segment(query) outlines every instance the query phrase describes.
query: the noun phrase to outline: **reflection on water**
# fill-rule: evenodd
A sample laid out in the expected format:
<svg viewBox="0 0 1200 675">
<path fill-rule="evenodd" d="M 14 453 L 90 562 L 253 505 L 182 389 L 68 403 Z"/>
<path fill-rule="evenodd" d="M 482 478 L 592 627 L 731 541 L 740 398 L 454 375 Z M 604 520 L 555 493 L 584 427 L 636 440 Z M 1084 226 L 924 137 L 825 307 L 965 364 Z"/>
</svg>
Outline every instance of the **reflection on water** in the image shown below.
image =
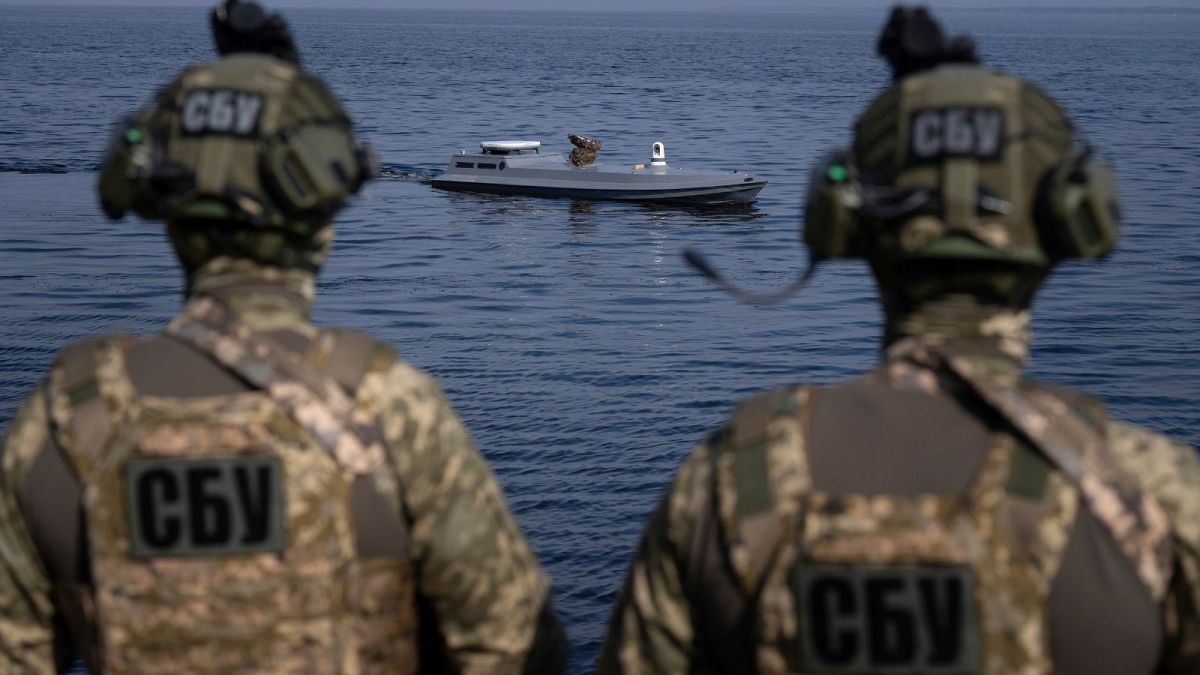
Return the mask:
<svg viewBox="0 0 1200 675">
<path fill-rule="evenodd" d="M 753 203 L 712 206 L 652 204 L 640 204 L 658 221 L 681 221 L 693 226 L 710 226 L 733 225 L 751 222 L 768 217 L 768 212 L 758 207 Z"/>
</svg>

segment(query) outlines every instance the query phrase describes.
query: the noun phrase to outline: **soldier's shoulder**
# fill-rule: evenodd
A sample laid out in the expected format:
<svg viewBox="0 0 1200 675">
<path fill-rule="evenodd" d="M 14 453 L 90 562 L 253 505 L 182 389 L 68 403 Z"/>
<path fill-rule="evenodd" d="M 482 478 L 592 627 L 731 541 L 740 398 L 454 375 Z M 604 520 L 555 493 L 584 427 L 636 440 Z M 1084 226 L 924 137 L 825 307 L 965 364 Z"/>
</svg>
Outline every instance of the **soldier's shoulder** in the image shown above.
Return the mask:
<svg viewBox="0 0 1200 675">
<path fill-rule="evenodd" d="M 721 546 L 726 549 L 739 581 L 746 589 L 755 588 L 769 558 L 763 554 L 774 550 L 788 514 L 794 513 L 795 500 L 807 491 L 809 483 L 802 453 L 797 452 L 807 409 L 817 388 L 807 384 L 794 384 L 756 394 L 741 400 L 735 407 L 726 425 L 712 437 L 706 447 L 694 454 L 681 472 L 679 482 L 693 489 L 672 494 L 674 513 L 704 513 L 702 500 L 711 494 L 712 514 L 721 524 Z M 691 541 L 686 525 L 672 522 L 675 541 Z"/>
<path fill-rule="evenodd" d="M 309 348 L 307 358 L 313 365 L 336 381 L 348 391 L 356 392 L 370 380 L 389 376 L 394 369 L 405 368 L 397 352 L 390 344 L 364 331 L 341 327 L 320 327 Z"/>
<path fill-rule="evenodd" d="M 1156 432 L 1120 421 L 1110 421 L 1107 425 L 1108 447 L 1113 457 L 1127 473 L 1135 477 L 1142 489 L 1155 497 L 1168 513 L 1176 536 L 1190 543 L 1193 548 L 1200 549 L 1200 461 L 1194 448 Z"/>
<path fill-rule="evenodd" d="M 752 395 L 738 402 L 729 416 L 725 425 L 711 435 L 707 444 L 714 457 L 721 453 L 745 454 L 750 453 L 764 453 L 770 440 L 771 422 L 781 417 L 795 419 L 801 414 L 808 404 L 816 387 L 804 384 L 792 384 Z"/>
<path fill-rule="evenodd" d="M 76 378 L 72 376 L 84 377 L 90 374 L 82 371 L 95 368 L 97 356 L 112 348 L 128 348 L 137 342 L 128 332 L 114 332 L 87 337 L 71 342 L 59 349 L 52 363 L 51 372 L 64 371 L 68 381 Z"/>
<path fill-rule="evenodd" d="M 1110 448 L 1114 456 L 1123 463 L 1129 465 L 1131 472 L 1143 478 L 1151 474 L 1157 475 L 1163 473 L 1158 467 L 1171 467 L 1177 475 L 1177 480 L 1192 482 L 1200 488 L 1200 460 L 1192 447 L 1155 431 L 1119 420 L 1109 420 L 1106 424 L 1106 432 Z"/>
<path fill-rule="evenodd" d="M 326 336 L 332 341 L 335 348 L 348 349 L 374 355 L 379 361 L 373 365 L 383 369 L 399 359 L 395 349 L 388 343 L 369 333 L 355 329 L 340 327 L 319 327 L 319 334 Z"/>
<path fill-rule="evenodd" d="M 66 355 L 91 350 L 98 349 L 116 344 L 131 344 L 137 340 L 128 331 L 116 330 L 77 338 L 61 346 L 57 353 L 58 359 Z"/>
<path fill-rule="evenodd" d="M 24 470 L 31 466 L 41 451 L 46 437 L 53 425 L 53 419 L 61 419 L 62 406 L 98 396 L 97 374 L 102 354 L 112 349 L 128 345 L 132 339 L 125 333 L 115 333 L 93 336 L 72 342 L 61 348 L 54 358 L 44 381 L 33 393 L 24 400 L 5 431 L 3 457 L 4 470 L 12 476 L 22 476 Z"/>
<path fill-rule="evenodd" d="M 801 383 L 785 386 L 748 397 L 737 404 L 727 423 L 710 444 L 714 465 L 717 469 L 718 500 L 731 502 L 733 493 L 754 495 L 753 506 L 744 500 L 737 510 L 747 512 L 765 510 L 774 497 L 783 503 L 807 491 L 809 484 L 805 444 L 812 406 L 818 397 L 843 387 L 859 386 L 866 378 L 861 377 L 849 381 L 827 385 Z M 767 483 L 775 486 L 767 490 Z"/>
<path fill-rule="evenodd" d="M 733 498 L 731 493 L 747 488 L 747 484 L 753 484 L 752 490 L 758 490 L 766 476 L 768 455 L 771 438 L 770 425 L 777 416 L 795 416 L 806 405 L 810 387 L 796 384 L 753 394 L 737 402 L 723 424 L 708 435 L 684 461 L 672 485 L 670 503 L 672 513 L 696 514 L 699 503 L 706 499 L 715 473 L 723 478 L 718 481 L 718 500 Z"/>
<path fill-rule="evenodd" d="M 1107 413 L 1103 402 L 1099 399 L 1082 392 L 1056 384 L 1031 378 L 1022 378 L 1019 384 L 1020 389 L 1024 391 L 1035 391 L 1052 396 L 1064 404 L 1079 418 L 1103 435 L 1107 434 Z"/>
<path fill-rule="evenodd" d="M 444 395 L 435 377 L 404 361 L 396 350 L 386 342 L 364 332 L 342 328 L 328 328 L 321 331 L 334 343 L 326 367 L 334 371 L 334 378 L 340 380 L 357 379 L 359 396 L 380 402 L 401 399 L 441 399 Z M 361 371 L 358 376 L 353 375 L 356 370 Z M 340 377 L 337 371 L 344 371 Z"/>
</svg>

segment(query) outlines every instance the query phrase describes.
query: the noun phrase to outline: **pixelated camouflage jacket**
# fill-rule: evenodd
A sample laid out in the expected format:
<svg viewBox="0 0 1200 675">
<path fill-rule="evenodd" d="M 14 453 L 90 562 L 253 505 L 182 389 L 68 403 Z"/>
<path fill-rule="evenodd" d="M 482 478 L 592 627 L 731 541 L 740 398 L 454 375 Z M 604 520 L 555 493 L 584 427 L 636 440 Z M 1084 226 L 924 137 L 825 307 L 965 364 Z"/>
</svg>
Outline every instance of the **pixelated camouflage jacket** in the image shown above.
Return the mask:
<svg viewBox="0 0 1200 675">
<path fill-rule="evenodd" d="M 46 381 L 23 403 L 5 432 L 0 479 L 0 672 L 51 672 L 79 654 L 110 671 L 179 670 L 194 672 L 258 669 L 294 672 L 410 672 L 416 669 L 415 620 L 404 608 L 414 601 L 421 605 L 421 666 L 449 672 L 506 673 L 531 669 L 527 657 L 535 642 L 563 641 L 548 598 L 548 582 L 506 506 L 497 483 L 434 379 L 397 360 L 387 346 L 350 331 L 315 329 L 307 319 L 314 284 L 311 275 L 219 259 L 197 274 L 184 318 L 218 306 L 246 330 L 272 334 L 320 370 L 358 373 L 348 416 L 378 431 L 380 443 L 352 444 L 356 437 L 335 439 L 333 450 L 344 467 L 358 461 L 373 489 L 366 492 L 367 507 L 402 518 L 380 518 L 368 541 L 351 527 L 343 505 L 361 499 L 357 484 L 325 481 L 310 460 L 287 458 L 286 514 L 314 504 L 312 522 L 288 522 L 286 560 L 302 573 L 301 586 L 279 585 L 280 554 L 246 556 L 244 566 L 166 557 L 131 565 L 129 544 L 118 480 L 93 476 L 122 476 L 121 471 L 103 471 L 105 457 L 121 451 L 108 448 L 84 461 L 63 446 L 87 446 L 92 437 L 114 437 L 102 422 L 88 421 L 88 405 L 170 416 L 251 416 L 263 397 L 188 343 L 157 336 L 135 341 L 123 336 L 89 341 L 63 351 Z M 299 426 L 317 434 L 335 431 L 324 407 L 296 392 Z M 64 391 L 63 383 L 80 379 L 70 354 L 92 353 L 99 383 Z M 164 456 L 195 445 L 195 438 L 162 433 L 139 442 Z M 200 444 L 253 443 L 254 427 L 234 424 Z M 55 553 L 64 547 L 85 553 L 79 571 Z M 81 531 L 84 545 L 73 547 L 61 530 Z M 274 421 L 276 434 L 296 434 L 295 426 Z M 224 575 L 216 587 L 201 577 L 209 571 Z M 354 342 L 359 350 L 338 351 L 340 341 Z M 292 382 L 272 382 L 285 397 Z M 390 564 L 388 555 L 403 557 L 406 568 Z M 355 353 L 356 363 L 328 363 Z M 350 561 L 330 567 L 348 550 Z"/>
<path fill-rule="evenodd" d="M 1019 378 L 1020 364 L 1009 356 L 946 352 L 911 337 L 894 345 L 882 367 L 857 381 L 825 388 L 793 386 L 740 403 L 730 422 L 695 449 L 683 464 L 643 534 L 611 621 L 599 665 L 600 673 L 980 672 L 985 673 L 1112 672 L 1200 673 L 1200 464 L 1193 449 L 1141 428 L 1105 419 L 1096 401 Z M 1008 402 L 962 404 L 964 383 L 930 353 L 948 354 L 989 396 L 1014 394 Z M 823 575 L 842 585 L 832 610 L 821 616 L 797 599 Z M 951 632 L 957 652 L 935 650 L 921 632 L 922 626 Z M 1026 405 L 1019 430 L 994 411 L 995 406 Z M 976 588 L 956 607 L 944 590 L 964 579 Z M 876 607 L 862 589 L 871 584 L 893 584 Z M 1087 418 L 1096 424 L 1095 435 L 1071 428 Z M 1093 445 L 1070 445 L 1065 436 L 1076 431 Z M 819 423 L 839 406 L 844 412 L 836 425 Z M 894 632 L 871 633 L 874 620 Z M 835 457 L 818 449 L 840 444 Z M 892 659 L 872 661 L 872 649 Z"/>
</svg>

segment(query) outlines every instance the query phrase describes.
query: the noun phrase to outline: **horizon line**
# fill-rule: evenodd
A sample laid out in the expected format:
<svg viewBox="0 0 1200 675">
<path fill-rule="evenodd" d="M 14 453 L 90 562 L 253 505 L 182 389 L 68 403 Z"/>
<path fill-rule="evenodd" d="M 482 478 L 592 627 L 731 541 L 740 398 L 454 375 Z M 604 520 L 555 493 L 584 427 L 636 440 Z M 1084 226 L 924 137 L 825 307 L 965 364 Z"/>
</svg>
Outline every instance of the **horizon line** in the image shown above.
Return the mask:
<svg viewBox="0 0 1200 675">
<path fill-rule="evenodd" d="M 889 8 L 885 2 L 879 7 L 861 5 L 849 7 L 837 4 L 791 5 L 755 5 L 747 7 L 655 8 L 603 8 L 581 7 L 530 8 L 478 7 L 393 7 L 351 2 L 345 3 L 331 3 L 327 7 L 315 2 L 311 5 L 273 8 L 285 12 L 300 10 L 345 10 L 476 12 L 581 12 L 614 13 L 626 12 L 641 13 L 729 13 L 746 12 L 779 13 L 800 13 L 811 10 L 849 12 L 877 12 Z M 1138 13 L 1177 12 L 1200 15 L 1200 7 L 1189 4 L 1166 4 L 1141 7 L 1096 4 L 1092 5 L 1044 5 L 988 6 L 982 5 L 934 8 L 939 12 L 955 11 L 1012 13 L 1024 12 L 1041 13 L 1060 11 L 1069 12 L 1094 12 L 1127 14 Z M 82 4 L 77 0 L 42 0 L 36 3 L 29 0 L 0 0 L 0 7 L 38 9 L 48 7 L 86 9 L 174 9 L 187 10 L 209 8 L 213 3 L 191 5 L 151 0 L 144 2 L 106 2 Z M 265 4 L 271 7 L 269 0 Z"/>
</svg>

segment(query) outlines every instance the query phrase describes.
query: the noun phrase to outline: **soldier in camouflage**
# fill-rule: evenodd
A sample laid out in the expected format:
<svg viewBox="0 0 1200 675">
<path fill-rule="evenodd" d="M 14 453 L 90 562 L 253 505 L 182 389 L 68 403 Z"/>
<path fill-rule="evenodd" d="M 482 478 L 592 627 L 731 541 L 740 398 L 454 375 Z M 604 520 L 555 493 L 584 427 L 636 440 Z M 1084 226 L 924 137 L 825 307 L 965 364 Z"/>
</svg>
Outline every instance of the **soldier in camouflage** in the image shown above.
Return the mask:
<svg viewBox="0 0 1200 675">
<path fill-rule="evenodd" d="M 121 126 L 101 172 L 100 189 L 104 209 L 115 218 L 128 209 L 163 220 L 187 275 L 187 306 L 163 333 L 140 340 L 121 335 L 83 341 L 62 351 L 44 383 L 25 401 L 6 431 L 0 476 L 0 672 L 52 672 L 81 658 L 91 672 L 372 672 L 553 673 L 565 670 L 566 642 L 550 603 L 548 581 L 509 512 L 494 478 L 434 379 L 401 362 L 389 347 L 359 332 L 314 327 L 308 320 L 316 272 L 330 247 L 332 215 L 374 170 L 340 105 L 319 80 L 301 70 L 284 23 L 255 4 L 230 1 L 213 11 L 213 26 L 222 58 L 186 71 L 163 90 L 152 107 Z"/>
<path fill-rule="evenodd" d="M 886 324 L 884 364 L 856 381 L 826 387 L 794 386 L 750 398 L 687 458 L 646 529 L 611 622 L 598 670 L 604 673 L 1200 673 L 1200 465 L 1192 449 L 1144 429 L 1109 419 L 1096 399 L 1021 377 L 1029 341 L 1029 308 L 1033 293 L 1057 260 L 1104 255 L 1114 244 L 1117 214 L 1110 173 L 1075 148 L 1069 120 L 1047 96 L 1028 83 L 979 67 L 969 40 L 948 41 L 923 9 L 896 8 L 879 42 L 897 77 L 857 121 L 853 149 L 835 153 L 814 170 L 804 236 L 814 259 L 855 256 L 869 260 L 883 300 Z"/>
</svg>

